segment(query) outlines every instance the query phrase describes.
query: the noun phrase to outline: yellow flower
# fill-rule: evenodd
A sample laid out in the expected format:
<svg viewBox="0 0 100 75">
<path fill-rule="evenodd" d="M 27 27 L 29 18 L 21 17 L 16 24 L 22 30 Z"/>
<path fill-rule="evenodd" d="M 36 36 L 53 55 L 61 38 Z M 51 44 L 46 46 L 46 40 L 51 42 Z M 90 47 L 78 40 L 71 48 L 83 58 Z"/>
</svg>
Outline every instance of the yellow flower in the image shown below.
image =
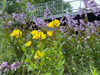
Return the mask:
<svg viewBox="0 0 100 75">
<path fill-rule="evenodd" d="M 46 59 L 49 59 L 49 57 L 46 57 Z"/>
<path fill-rule="evenodd" d="M 59 27 L 60 23 L 60 21 L 56 19 L 54 21 L 54 25 L 55 27 Z"/>
<path fill-rule="evenodd" d="M 46 59 L 49 59 L 51 61 L 50 57 L 46 57 Z"/>
<path fill-rule="evenodd" d="M 34 59 L 38 59 L 38 57 L 35 53 Z"/>
<path fill-rule="evenodd" d="M 43 34 L 41 38 L 41 39 L 45 39 L 46 38 L 46 34 Z"/>
<path fill-rule="evenodd" d="M 34 58 L 35 59 L 42 58 L 44 54 L 45 53 L 41 52 L 39 51 L 40 50 L 36 51 Z"/>
<path fill-rule="evenodd" d="M 54 26 L 53 22 L 54 21 L 50 22 L 47 26 L 51 28 L 55 27 Z"/>
<path fill-rule="evenodd" d="M 52 36 L 52 31 L 48 31 L 47 34 L 48 36 Z"/>
<path fill-rule="evenodd" d="M 31 41 L 29 41 L 24 45 L 26 46 L 30 46 L 31 45 Z"/>
<path fill-rule="evenodd" d="M 46 34 L 45 34 L 41 31 L 37 32 L 32 34 L 35 34 L 33 35 L 33 39 L 45 39 L 46 38 Z"/>
<path fill-rule="evenodd" d="M 16 29 L 14 30 L 13 31 L 10 35 L 11 36 L 15 36 L 17 38 L 22 35 L 22 32 L 20 30 Z"/>
<path fill-rule="evenodd" d="M 37 34 L 38 33 L 37 30 L 34 30 L 30 33 L 33 35 Z"/>
<path fill-rule="evenodd" d="M 55 27 L 59 27 L 60 23 L 60 21 L 56 19 L 54 21 L 50 22 L 47 26 L 51 28 Z"/>
<path fill-rule="evenodd" d="M 36 35 L 33 35 L 33 39 L 39 39 L 39 35 L 38 34 L 34 34 Z"/>
<path fill-rule="evenodd" d="M 39 35 L 41 39 L 45 39 L 46 38 L 46 34 L 45 34 L 41 31 L 39 31 Z"/>
</svg>

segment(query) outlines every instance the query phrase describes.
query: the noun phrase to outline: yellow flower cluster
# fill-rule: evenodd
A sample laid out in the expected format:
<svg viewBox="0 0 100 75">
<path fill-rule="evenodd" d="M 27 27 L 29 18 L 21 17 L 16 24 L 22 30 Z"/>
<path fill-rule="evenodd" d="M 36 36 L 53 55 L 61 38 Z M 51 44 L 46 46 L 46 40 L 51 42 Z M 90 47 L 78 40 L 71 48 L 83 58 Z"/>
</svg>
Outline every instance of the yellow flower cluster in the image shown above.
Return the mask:
<svg viewBox="0 0 100 75">
<path fill-rule="evenodd" d="M 47 34 L 48 36 L 52 36 L 52 31 L 48 31 Z"/>
<path fill-rule="evenodd" d="M 17 38 L 22 35 L 22 31 L 21 31 L 17 29 L 13 30 L 13 32 L 9 35 L 11 36 L 15 36 Z"/>
<path fill-rule="evenodd" d="M 54 21 L 50 22 L 47 26 L 51 28 L 55 27 L 59 27 L 60 23 L 60 21 L 56 19 Z"/>
<path fill-rule="evenodd" d="M 25 46 L 30 46 L 31 45 L 31 41 L 27 41 L 29 42 L 25 43 Z"/>
<path fill-rule="evenodd" d="M 46 34 L 45 34 L 41 31 L 38 32 L 37 30 L 34 30 L 30 33 L 33 35 L 33 39 L 45 39 L 46 38 Z"/>
<path fill-rule="evenodd" d="M 44 53 L 39 51 L 38 49 L 35 54 L 34 59 L 42 58 L 44 54 Z"/>
</svg>

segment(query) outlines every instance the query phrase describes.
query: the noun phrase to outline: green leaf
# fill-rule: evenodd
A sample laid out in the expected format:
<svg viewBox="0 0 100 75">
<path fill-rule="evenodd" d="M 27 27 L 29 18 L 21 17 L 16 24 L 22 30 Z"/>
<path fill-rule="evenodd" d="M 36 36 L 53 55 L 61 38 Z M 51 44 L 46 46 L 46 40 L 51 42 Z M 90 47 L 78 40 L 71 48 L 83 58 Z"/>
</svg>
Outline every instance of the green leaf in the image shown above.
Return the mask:
<svg viewBox="0 0 100 75">
<path fill-rule="evenodd" d="M 44 74 L 40 74 L 43 75 L 52 75 L 52 73 L 46 73 Z"/>
<path fill-rule="evenodd" d="M 58 66 L 59 67 L 61 67 L 65 62 L 65 58 L 62 62 L 62 60 L 59 61 Z"/>
<path fill-rule="evenodd" d="M 42 60 L 41 59 L 40 66 L 43 66 L 44 65 L 44 61 Z"/>
<path fill-rule="evenodd" d="M 6 35 L 0 35 L 0 37 L 6 38 Z"/>
<path fill-rule="evenodd" d="M 56 49 L 58 44 L 58 42 L 56 41 L 54 41 L 54 49 Z"/>
<path fill-rule="evenodd" d="M 79 51 L 83 50 L 82 49 L 80 42 L 77 46 L 77 50 Z"/>
<path fill-rule="evenodd" d="M 61 63 L 62 66 L 65 62 L 65 58 Z"/>
<path fill-rule="evenodd" d="M 58 75 L 63 75 L 64 69 L 64 68 L 57 74 Z"/>
<path fill-rule="evenodd" d="M 26 57 L 25 62 L 30 62 L 30 60 L 31 59 L 27 58 Z"/>
<path fill-rule="evenodd" d="M 3 0 L 2 2 L 3 8 L 1 9 L 5 10 L 6 6 L 6 0 Z"/>
<path fill-rule="evenodd" d="M 27 50 L 25 49 L 26 48 L 22 46 L 21 49 L 22 47 L 23 52 L 25 52 L 26 54 Z"/>
<path fill-rule="evenodd" d="M 62 46 L 66 43 L 64 42 L 63 42 L 60 47 L 61 50 Z"/>
</svg>

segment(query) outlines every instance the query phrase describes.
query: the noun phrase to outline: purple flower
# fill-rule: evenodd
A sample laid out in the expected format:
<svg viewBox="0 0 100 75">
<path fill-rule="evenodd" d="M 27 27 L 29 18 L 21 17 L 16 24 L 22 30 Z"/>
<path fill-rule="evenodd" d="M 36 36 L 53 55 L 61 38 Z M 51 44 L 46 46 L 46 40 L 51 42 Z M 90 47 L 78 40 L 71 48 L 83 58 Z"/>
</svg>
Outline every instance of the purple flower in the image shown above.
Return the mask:
<svg viewBox="0 0 100 75">
<path fill-rule="evenodd" d="M 65 26 L 60 26 L 60 32 L 63 33 L 65 32 Z"/>
<path fill-rule="evenodd" d="M 36 11 L 36 7 L 35 8 L 34 6 L 33 11 Z"/>
<path fill-rule="evenodd" d="M 81 17 L 84 13 L 85 15 L 86 9 L 82 8 L 81 9 L 79 6 L 78 11 L 80 14 Z"/>
<path fill-rule="evenodd" d="M 21 0 L 16 0 L 16 2 L 20 2 L 19 3 L 23 1 Z"/>
<path fill-rule="evenodd" d="M 13 18 L 17 21 L 19 21 L 23 23 L 24 24 L 26 24 L 26 21 L 22 18 L 26 17 L 24 13 L 24 12 L 21 14 L 19 14 L 13 13 Z"/>
<path fill-rule="evenodd" d="M 11 66 L 7 65 L 4 70 L 5 72 L 9 72 L 10 68 L 10 67 Z"/>
<path fill-rule="evenodd" d="M 52 20 L 54 20 L 54 15 L 52 13 L 51 16 Z"/>
<path fill-rule="evenodd" d="M 1 75 L 2 72 L 0 70 L 0 75 Z"/>
<path fill-rule="evenodd" d="M 7 67 L 8 66 L 8 62 L 5 62 L 5 61 L 0 65 L 3 67 Z"/>
<path fill-rule="evenodd" d="M 2 68 L 2 66 L 0 66 L 0 71 Z"/>
<path fill-rule="evenodd" d="M 81 0 L 84 2 L 85 8 L 87 8 L 88 2 L 91 0 Z"/>
<path fill-rule="evenodd" d="M 27 4 L 27 6 L 29 11 L 36 11 L 36 7 L 31 5 L 28 1 Z"/>
<path fill-rule="evenodd" d="M 16 62 L 11 65 L 11 70 L 15 70 L 20 67 L 20 62 Z"/>
<path fill-rule="evenodd" d="M 44 12 L 44 16 L 47 20 L 49 14 L 51 14 L 50 10 L 49 9 L 45 9 Z"/>
<path fill-rule="evenodd" d="M 92 7 L 96 7 L 97 9 L 97 5 L 98 6 L 96 2 L 92 0 L 92 2 L 91 0 L 88 4 L 88 6 L 91 10 Z"/>
<path fill-rule="evenodd" d="M 12 18 L 16 18 L 17 16 L 17 14 L 16 13 L 12 13 L 13 17 L 12 15 Z"/>
<path fill-rule="evenodd" d="M 8 25 L 12 25 L 13 23 L 14 22 L 10 21 L 6 24 Z"/>
<path fill-rule="evenodd" d="M 31 5 L 28 1 L 27 3 L 28 9 L 29 7 L 30 9 Z"/>
</svg>

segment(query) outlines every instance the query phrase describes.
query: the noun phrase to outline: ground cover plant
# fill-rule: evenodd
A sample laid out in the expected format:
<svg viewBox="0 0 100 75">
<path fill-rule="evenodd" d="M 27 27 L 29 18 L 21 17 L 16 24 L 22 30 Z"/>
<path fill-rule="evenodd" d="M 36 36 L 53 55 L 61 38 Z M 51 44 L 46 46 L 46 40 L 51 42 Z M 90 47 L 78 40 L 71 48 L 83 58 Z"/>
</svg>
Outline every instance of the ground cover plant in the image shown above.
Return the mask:
<svg viewBox="0 0 100 75">
<path fill-rule="evenodd" d="M 85 16 L 84 19 L 79 19 L 79 21 L 74 19 L 74 15 L 67 14 L 65 17 L 66 19 L 62 19 L 65 18 L 63 17 L 59 20 L 53 17 L 51 22 L 47 22 L 34 16 L 32 21 L 29 17 L 28 17 L 26 12 L 18 13 L 12 13 L 12 15 L 9 15 L 9 14 L 5 12 L 6 4 L 6 0 L 2 1 L 3 6 L 2 11 L 3 11 L 0 15 L 0 43 L 0 74 L 3 75 L 99 75 L 100 73 L 100 21 L 98 20 L 92 21 L 94 22 L 90 22 L 89 23 L 88 18 L 86 13 L 88 12 L 88 8 L 92 9 L 90 11 L 97 16 L 99 16 L 100 14 L 100 9 L 96 7 L 98 4 L 93 0 L 86 0 L 88 1 L 83 0 L 84 3 L 86 8 L 79 8 L 80 16 Z M 29 12 L 32 11 L 35 13 L 36 7 L 31 7 L 31 5 L 28 1 L 26 5 Z M 52 15 L 48 9 L 46 9 L 43 16 L 47 17 L 49 12 Z M 15 0 L 19 3 L 23 3 L 23 1 L 19 0 Z M 62 25 L 65 23 L 67 25 Z"/>
</svg>

